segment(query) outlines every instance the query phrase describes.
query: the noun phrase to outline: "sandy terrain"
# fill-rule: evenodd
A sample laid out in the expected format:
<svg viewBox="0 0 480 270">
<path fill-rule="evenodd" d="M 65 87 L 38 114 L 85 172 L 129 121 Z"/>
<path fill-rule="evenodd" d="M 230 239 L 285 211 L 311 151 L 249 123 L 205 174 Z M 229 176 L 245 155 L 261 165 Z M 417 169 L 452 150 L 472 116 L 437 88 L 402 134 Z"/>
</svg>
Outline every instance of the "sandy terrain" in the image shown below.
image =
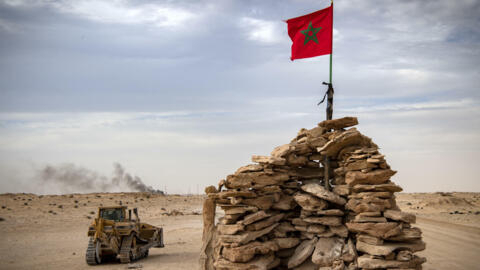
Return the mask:
<svg viewBox="0 0 480 270">
<path fill-rule="evenodd" d="M 136 193 L 118 193 L 116 194 L 80 194 L 56 196 L 38 196 L 30 194 L 0 194 L 0 217 L 4 219 L 0 224 L 0 269 L 89 269 L 85 262 L 84 255 L 88 239 L 85 234 L 98 205 L 114 205 L 121 201 L 125 205 L 139 207 L 140 217 L 145 222 L 164 227 L 166 248 L 151 249 L 149 258 L 137 262 L 145 269 L 197 269 L 198 253 L 201 246 L 202 223 L 200 214 L 203 196 L 165 196 Z M 418 215 L 417 225 L 424 231 L 424 240 L 427 244 L 427 250 L 421 253 L 429 259 L 423 268 L 428 270 L 455 269 L 480 269 L 476 260 L 480 253 L 480 193 L 423 194 L 416 193 L 397 195 L 398 205 L 404 210 Z M 96 269 L 126 269 L 127 265 L 111 262 L 105 265 L 95 266 Z M 171 216 L 164 215 L 176 209 L 184 215 Z"/>
</svg>

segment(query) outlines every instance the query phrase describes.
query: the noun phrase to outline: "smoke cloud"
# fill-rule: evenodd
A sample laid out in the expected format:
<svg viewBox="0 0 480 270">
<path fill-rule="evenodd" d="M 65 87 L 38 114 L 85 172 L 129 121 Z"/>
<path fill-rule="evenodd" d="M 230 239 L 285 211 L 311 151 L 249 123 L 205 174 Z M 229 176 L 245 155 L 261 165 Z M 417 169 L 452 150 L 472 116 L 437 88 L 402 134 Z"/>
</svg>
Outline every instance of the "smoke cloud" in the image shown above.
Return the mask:
<svg viewBox="0 0 480 270">
<path fill-rule="evenodd" d="M 80 167 L 70 163 L 55 166 L 48 165 L 37 172 L 37 177 L 41 184 L 44 193 L 78 193 L 101 192 L 140 192 L 163 193 L 162 191 L 153 188 L 144 184 L 140 177 L 130 175 L 120 163 L 114 163 L 114 168 L 111 179 L 94 171 Z"/>
</svg>

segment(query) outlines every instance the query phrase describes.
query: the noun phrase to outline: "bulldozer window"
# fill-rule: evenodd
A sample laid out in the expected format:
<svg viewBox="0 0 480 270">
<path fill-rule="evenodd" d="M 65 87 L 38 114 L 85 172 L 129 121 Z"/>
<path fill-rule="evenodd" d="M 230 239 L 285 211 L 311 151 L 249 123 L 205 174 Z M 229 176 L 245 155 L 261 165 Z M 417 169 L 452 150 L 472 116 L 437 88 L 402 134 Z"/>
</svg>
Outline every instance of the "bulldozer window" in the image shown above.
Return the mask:
<svg viewBox="0 0 480 270">
<path fill-rule="evenodd" d="M 102 209 L 100 214 L 101 218 L 108 220 L 121 221 L 125 220 L 124 219 L 124 215 L 122 209 Z"/>
</svg>

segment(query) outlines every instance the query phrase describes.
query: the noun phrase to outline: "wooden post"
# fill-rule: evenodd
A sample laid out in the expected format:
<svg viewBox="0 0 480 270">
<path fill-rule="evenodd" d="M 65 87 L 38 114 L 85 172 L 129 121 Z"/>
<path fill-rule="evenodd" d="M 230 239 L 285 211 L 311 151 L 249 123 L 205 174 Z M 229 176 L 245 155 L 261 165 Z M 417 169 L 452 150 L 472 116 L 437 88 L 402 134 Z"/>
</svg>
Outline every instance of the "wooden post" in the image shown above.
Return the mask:
<svg viewBox="0 0 480 270">
<path fill-rule="evenodd" d="M 333 87 L 331 81 L 328 85 L 327 98 L 326 119 L 328 120 L 332 120 L 333 112 L 333 96 L 334 92 Z"/>
<path fill-rule="evenodd" d="M 327 98 L 326 119 L 328 120 L 332 120 L 333 112 L 333 96 L 334 92 L 333 87 L 331 81 L 329 84 L 328 82 Z M 325 155 L 324 166 L 324 185 L 327 190 L 330 190 L 330 185 L 329 181 L 330 177 L 329 173 L 330 171 L 330 162 L 329 158 Z"/>
</svg>

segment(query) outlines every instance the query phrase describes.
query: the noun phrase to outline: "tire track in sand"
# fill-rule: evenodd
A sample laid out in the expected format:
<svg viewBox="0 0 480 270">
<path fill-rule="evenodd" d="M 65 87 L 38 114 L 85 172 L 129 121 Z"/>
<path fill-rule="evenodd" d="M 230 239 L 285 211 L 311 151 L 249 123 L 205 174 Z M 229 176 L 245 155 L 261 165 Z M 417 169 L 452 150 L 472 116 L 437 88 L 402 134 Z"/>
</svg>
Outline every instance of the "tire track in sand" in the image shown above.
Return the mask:
<svg viewBox="0 0 480 270">
<path fill-rule="evenodd" d="M 424 266 L 424 270 L 451 270 L 455 269 L 464 270 L 476 270 L 480 269 L 480 264 L 478 261 L 480 258 L 480 228 L 454 224 L 423 218 L 417 217 L 417 226 L 423 230 L 423 239 L 427 244 L 426 250 L 420 253 L 421 256 L 427 257 L 427 262 Z"/>
</svg>

